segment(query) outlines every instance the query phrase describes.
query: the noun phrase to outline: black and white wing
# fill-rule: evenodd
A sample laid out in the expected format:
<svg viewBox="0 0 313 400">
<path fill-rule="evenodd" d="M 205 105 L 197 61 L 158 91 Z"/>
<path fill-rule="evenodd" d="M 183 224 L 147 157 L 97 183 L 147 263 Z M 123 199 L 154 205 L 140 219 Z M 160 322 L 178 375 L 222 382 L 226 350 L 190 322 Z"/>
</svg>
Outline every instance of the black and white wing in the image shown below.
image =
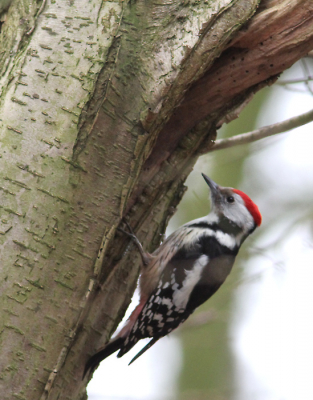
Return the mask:
<svg viewBox="0 0 313 400">
<path fill-rule="evenodd" d="M 139 340 L 148 337 L 154 338 L 150 342 L 135 358 L 135 359 L 150 347 L 160 338 L 166 335 L 176 328 L 187 319 L 194 310 L 214 294 L 225 280 L 230 271 L 234 261 L 236 251 L 230 250 L 225 253 L 225 248 L 221 249 L 221 245 L 214 236 L 199 235 L 199 240 L 195 243 L 192 249 L 182 247 L 167 264 L 160 278 L 157 286 L 148 299 L 133 327 L 130 333 L 124 342 L 118 355 L 120 357 L 130 350 Z"/>
</svg>

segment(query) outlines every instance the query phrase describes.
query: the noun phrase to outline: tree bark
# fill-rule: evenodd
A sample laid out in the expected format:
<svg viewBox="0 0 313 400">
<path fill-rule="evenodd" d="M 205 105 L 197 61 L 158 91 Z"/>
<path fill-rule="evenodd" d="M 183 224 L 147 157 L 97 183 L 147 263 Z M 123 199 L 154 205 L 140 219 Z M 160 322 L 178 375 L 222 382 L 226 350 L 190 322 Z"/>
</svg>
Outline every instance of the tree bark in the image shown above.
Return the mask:
<svg viewBox="0 0 313 400">
<path fill-rule="evenodd" d="M 35 2 L 30 0 L 14 0 L 1 19 L 0 58 L 1 204 L 0 236 L 1 242 L 1 398 L 23 400 L 82 399 L 86 397 L 82 373 L 87 358 L 106 342 L 122 317 L 129 302 L 138 276 L 139 257 L 135 249 L 124 253 L 130 239 L 116 232 L 123 216 L 127 218 L 148 251 L 152 251 L 159 243 L 167 223 L 184 191 L 183 183 L 198 156 L 214 144 L 217 127 L 235 117 L 255 92 L 275 81 L 279 74 L 313 49 L 313 3 L 309 0 L 262 0 L 258 8 L 258 0 L 172 1 L 154 1 L 47 0 Z"/>
</svg>

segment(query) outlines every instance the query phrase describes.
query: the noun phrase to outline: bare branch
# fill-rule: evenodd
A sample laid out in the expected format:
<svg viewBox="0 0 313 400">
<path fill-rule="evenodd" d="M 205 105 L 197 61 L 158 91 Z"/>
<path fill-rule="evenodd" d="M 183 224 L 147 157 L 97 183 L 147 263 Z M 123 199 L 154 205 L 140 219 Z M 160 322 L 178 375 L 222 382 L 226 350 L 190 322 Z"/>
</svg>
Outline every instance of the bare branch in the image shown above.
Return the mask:
<svg viewBox="0 0 313 400">
<path fill-rule="evenodd" d="M 300 115 L 296 117 L 291 118 L 282 122 L 277 123 L 264 127 L 258 129 L 247 133 L 241 134 L 231 138 L 225 139 L 216 140 L 215 145 L 208 151 L 213 151 L 218 150 L 249 143 L 271 136 L 299 127 L 308 123 L 313 120 L 313 109 L 308 112 Z"/>
<path fill-rule="evenodd" d="M 290 84 L 306 83 L 312 81 L 313 81 L 313 77 L 312 76 L 308 76 L 305 80 L 305 78 L 294 79 L 286 80 L 280 80 L 275 83 L 275 85 L 282 86 L 284 86 Z"/>
<path fill-rule="evenodd" d="M 309 84 L 309 78 L 311 77 L 309 73 L 309 69 L 305 59 L 303 58 L 301 61 L 302 67 L 304 72 L 306 76 L 305 84 L 308 90 L 312 95 L 313 93 L 313 92 Z"/>
</svg>

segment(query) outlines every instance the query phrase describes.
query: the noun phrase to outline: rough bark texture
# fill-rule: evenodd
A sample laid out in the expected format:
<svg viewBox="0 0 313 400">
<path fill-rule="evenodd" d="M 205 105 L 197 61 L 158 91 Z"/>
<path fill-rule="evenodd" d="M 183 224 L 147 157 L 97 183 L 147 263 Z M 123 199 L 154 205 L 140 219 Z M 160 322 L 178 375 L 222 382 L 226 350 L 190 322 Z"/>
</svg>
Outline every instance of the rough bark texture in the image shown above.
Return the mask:
<svg viewBox="0 0 313 400">
<path fill-rule="evenodd" d="M 137 279 L 139 258 L 135 250 L 124 254 L 128 238 L 115 232 L 123 216 L 127 217 L 148 250 L 153 250 L 158 244 L 167 222 L 184 192 L 183 183 L 198 155 L 213 145 L 217 127 L 236 116 L 240 108 L 258 90 L 275 81 L 278 75 L 313 48 L 313 4 L 311 0 L 263 0 L 257 10 L 258 0 L 136 1 L 64 0 L 13 0 L 12 6 L 1 16 L 0 56 L 1 204 L 0 236 L 1 244 L 1 395 L 3 399 L 84 399 L 86 382 L 80 382 L 85 360 L 108 339 L 127 307 Z"/>
</svg>

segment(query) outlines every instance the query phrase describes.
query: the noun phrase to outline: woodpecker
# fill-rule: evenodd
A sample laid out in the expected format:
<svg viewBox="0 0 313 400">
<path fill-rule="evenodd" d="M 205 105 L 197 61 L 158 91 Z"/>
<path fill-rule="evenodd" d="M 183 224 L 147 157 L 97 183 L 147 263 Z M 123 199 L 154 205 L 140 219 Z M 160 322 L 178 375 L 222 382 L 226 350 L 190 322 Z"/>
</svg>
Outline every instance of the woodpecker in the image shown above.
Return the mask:
<svg viewBox="0 0 313 400">
<path fill-rule="evenodd" d="M 130 364 L 140 356 L 161 338 L 168 334 L 184 322 L 198 307 L 212 296 L 224 282 L 230 272 L 240 247 L 246 238 L 261 224 L 262 218 L 258 207 L 246 194 L 239 190 L 220 186 L 203 173 L 202 175 L 211 190 L 211 212 L 206 216 L 187 223 L 178 229 L 167 238 L 154 253 L 150 254 L 145 252 L 135 235 L 130 234 L 138 247 L 142 258 L 142 270 L 139 283 L 140 291 L 140 302 L 121 331 L 103 348 L 90 358 L 86 365 L 84 375 L 90 370 L 94 370 L 102 360 L 119 350 L 117 357 L 121 357 L 131 349 L 142 338 L 152 338 L 148 344 L 133 358 Z"/>
</svg>

